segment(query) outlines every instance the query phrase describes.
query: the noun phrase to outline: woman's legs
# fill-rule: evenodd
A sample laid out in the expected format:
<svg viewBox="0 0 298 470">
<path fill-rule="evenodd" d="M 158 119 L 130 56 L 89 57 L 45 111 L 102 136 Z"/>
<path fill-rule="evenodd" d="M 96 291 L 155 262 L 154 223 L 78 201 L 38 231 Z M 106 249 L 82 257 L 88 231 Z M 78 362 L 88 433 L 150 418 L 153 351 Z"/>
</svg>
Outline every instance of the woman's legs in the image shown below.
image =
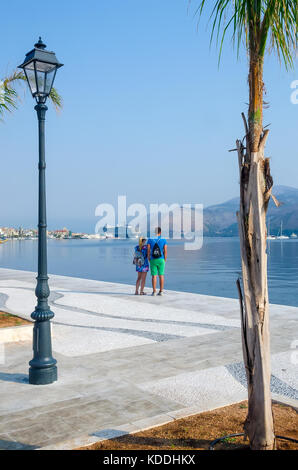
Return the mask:
<svg viewBox="0 0 298 470">
<path fill-rule="evenodd" d="M 141 275 L 141 294 L 144 290 L 146 280 L 147 272 L 142 272 Z"/>
<path fill-rule="evenodd" d="M 138 272 L 138 275 L 136 283 L 136 289 L 135 294 L 138 294 L 140 284 L 142 275 L 144 273 Z"/>
</svg>

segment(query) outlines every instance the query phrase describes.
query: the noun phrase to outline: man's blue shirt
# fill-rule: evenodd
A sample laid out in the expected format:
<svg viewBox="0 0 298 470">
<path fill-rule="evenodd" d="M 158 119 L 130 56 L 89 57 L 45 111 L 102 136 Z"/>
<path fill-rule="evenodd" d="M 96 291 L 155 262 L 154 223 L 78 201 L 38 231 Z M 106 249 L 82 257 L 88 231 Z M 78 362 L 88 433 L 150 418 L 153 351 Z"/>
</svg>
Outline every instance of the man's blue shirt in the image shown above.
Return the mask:
<svg viewBox="0 0 298 470">
<path fill-rule="evenodd" d="M 165 238 L 161 238 L 161 236 L 154 238 L 149 238 L 147 242 L 150 246 L 150 259 L 154 259 L 152 256 L 153 249 L 155 245 L 157 242 L 160 249 L 162 255 L 161 258 L 164 259 L 164 246 L 167 245 L 167 242 Z M 158 259 L 160 259 L 159 257 Z"/>
</svg>

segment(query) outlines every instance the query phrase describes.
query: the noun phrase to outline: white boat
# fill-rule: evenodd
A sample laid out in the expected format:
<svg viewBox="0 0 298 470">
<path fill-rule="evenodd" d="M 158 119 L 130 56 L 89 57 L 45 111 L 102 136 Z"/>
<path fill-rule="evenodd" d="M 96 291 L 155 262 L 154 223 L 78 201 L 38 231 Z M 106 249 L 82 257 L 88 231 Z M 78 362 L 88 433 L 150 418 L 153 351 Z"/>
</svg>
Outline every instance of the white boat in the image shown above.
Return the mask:
<svg viewBox="0 0 298 470">
<path fill-rule="evenodd" d="M 115 237 L 112 233 L 108 233 L 108 231 L 105 235 L 105 238 L 108 239 L 114 239 Z"/>
<path fill-rule="evenodd" d="M 291 239 L 295 239 L 298 238 L 297 234 L 293 232 L 290 236 Z"/>
<path fill-rule="evenodd" d="M 131 225 L 127 225 L 126 228 L 126 238 L 134 238 L 136 239 L 140 237 L 141 235 L 141 234 L 140 230 L 138 230 L 134 229 Z"/>
<path fill-rule="evenodd" d="M 97 239 L 97 240 L 105 238 L 106 237 L 104 237 L 99 234 L 89 234 L 88 237 L 88 239 L 93 239 L 91 240 L 96 239 Z"/>
<path fill-rule="evenodd" d="M 275 238 L 281 240 L 289 239 L 289 236 L 284 236 L 282 233 L 282 223 L 281 221 L 280 235 Z"/>
<path fill-rule="evenodd" d="M 276 236 L 270 235 L 270 221 L 269 219 L 268 226 L 268 231 L 267 240 L 272 240 L 276 239 Z"/>
<path fill-rule="evenodd" d="M 139 231 L 135 230 L 132 226 L 127 224 L 125 225 L 119 225 L 113 226 L 106 224 L 102 229 L 101 235 L 102 235 L 106 238 L 124 239 L 133 238 L 138 238 L 141 234 Z"/>
</svg>

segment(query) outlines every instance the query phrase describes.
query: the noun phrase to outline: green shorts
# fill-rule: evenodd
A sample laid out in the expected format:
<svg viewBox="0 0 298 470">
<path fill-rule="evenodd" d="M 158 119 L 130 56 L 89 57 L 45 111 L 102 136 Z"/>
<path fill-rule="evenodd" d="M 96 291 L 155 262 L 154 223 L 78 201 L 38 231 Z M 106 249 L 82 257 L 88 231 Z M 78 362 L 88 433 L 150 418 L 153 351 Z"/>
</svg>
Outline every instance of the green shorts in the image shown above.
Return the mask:
<svg viewBox="0 0 298 470">
<path fill-rule="evenodd" d="M 150 262 L 151 275 L 153 276 L 158 275 L 164 275 L 165 267 L 165 262 L 164 258 L 159 258 L 155 259 L 151 259 Z"/>
</svg>

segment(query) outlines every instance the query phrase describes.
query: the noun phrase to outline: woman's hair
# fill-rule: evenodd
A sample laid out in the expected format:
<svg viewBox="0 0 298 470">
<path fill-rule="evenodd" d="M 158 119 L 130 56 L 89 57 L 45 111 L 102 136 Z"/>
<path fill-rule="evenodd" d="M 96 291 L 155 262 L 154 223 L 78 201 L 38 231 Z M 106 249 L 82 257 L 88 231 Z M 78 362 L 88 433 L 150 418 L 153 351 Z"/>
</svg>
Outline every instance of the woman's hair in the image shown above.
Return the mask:
<svg viewBox="0 0 298 470">
<path fill-rule="evenodd" d="M 140 237 L 139 240 L 139 249 L 141 250 L 142 249 L 143 241 L 147 239 L 143 237 Z"/>
</svg>

